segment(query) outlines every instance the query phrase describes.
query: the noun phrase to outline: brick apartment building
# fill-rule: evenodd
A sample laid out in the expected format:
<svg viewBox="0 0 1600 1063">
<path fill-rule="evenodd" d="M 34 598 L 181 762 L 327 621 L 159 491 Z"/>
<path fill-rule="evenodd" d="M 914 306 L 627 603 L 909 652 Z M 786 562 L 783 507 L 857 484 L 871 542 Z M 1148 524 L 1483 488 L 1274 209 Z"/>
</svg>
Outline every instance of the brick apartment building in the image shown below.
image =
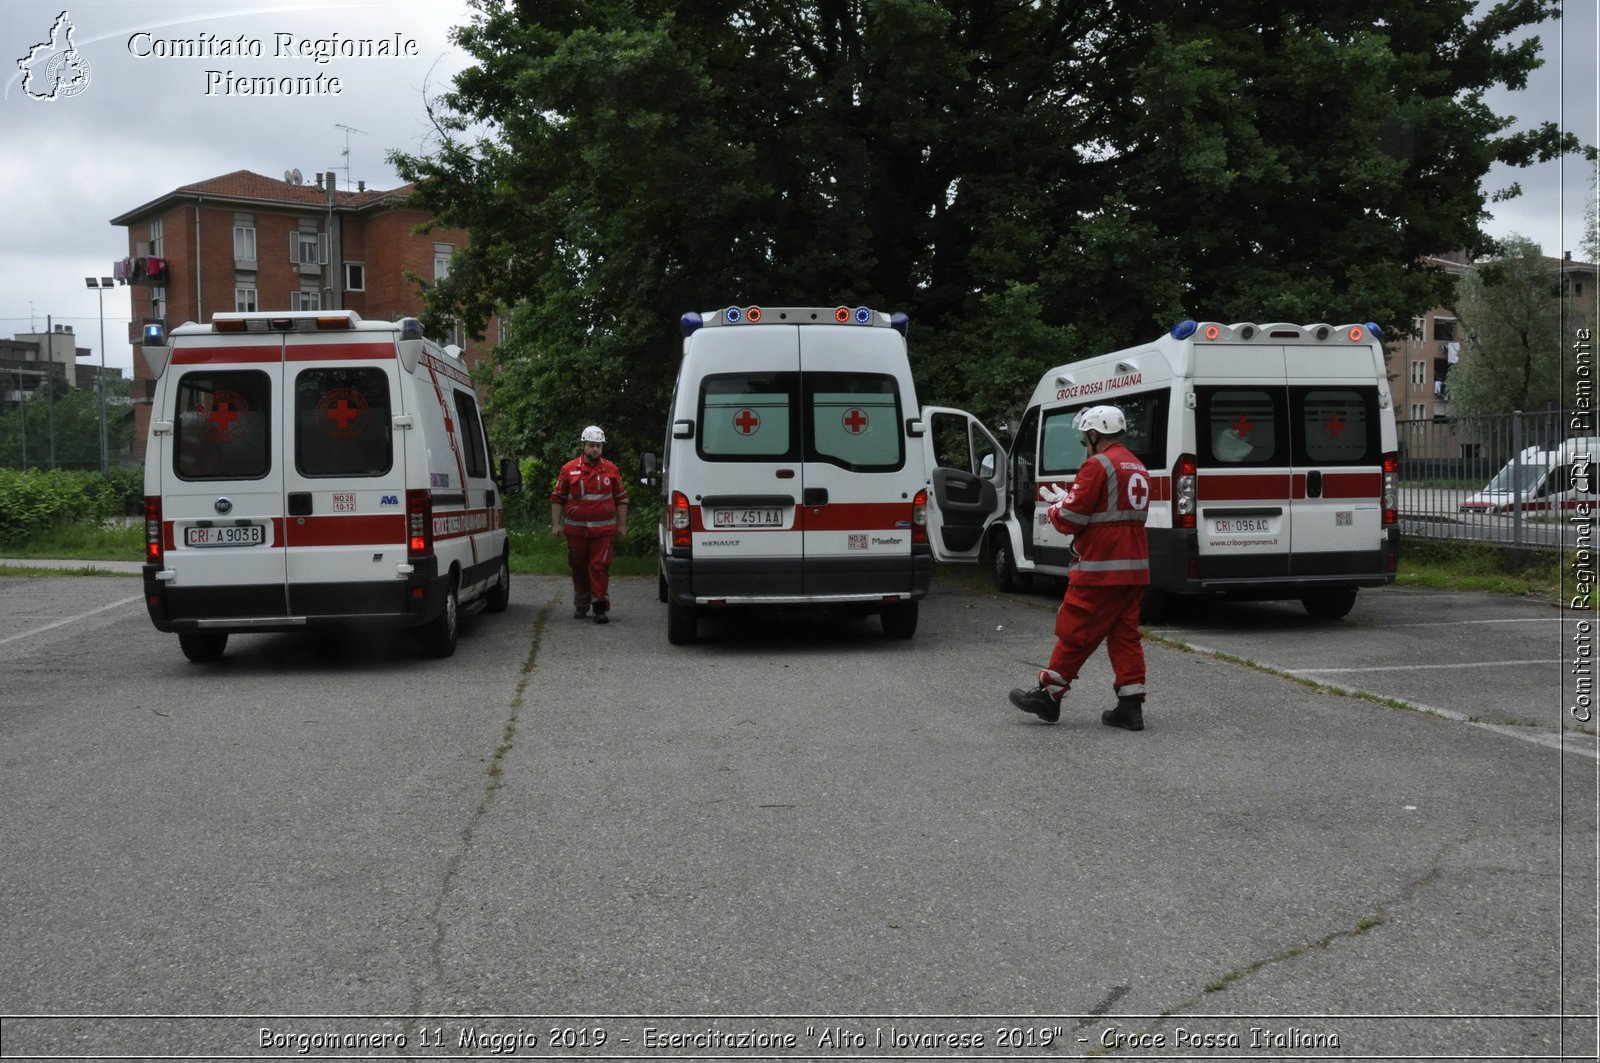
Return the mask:
<svg viewBox="0 0 1600 1063">
<path fill-rule="evenodd" d="M 145 323 L 158 322 L 169 330 L 186 322 L 208 322 L 216 312 L 349 309 L 368 319 L 392 320 L 421 314 L 424 301 L 407 272 L 429 280 L 446 274 L 454 250 L 468 243 L 465 230 L 439 229 L 422 236 L 414 232 L 430 215 L 405 204 L 410 185 L 387 191 L 367 190 L 363 183 L 354 191 L 337 191 L 335 173 L 318 174 L 307 184 L 296 170 L 279 179 L 241 170 L 177 188 L 110 220 L 128 229 L 128 257 L 113 265 L 117 280 L 127 282 L 132 298 L 129 342 L 134 345 L 134 398 L 147 399 L 151 381 L 140 343 Z M 459 333 L 439 339 L 462 346 L 474 366 L 487 357 L 491 342 L 470 343 Z M 142 459 L 150 406 L 136 406 L 136 456 Z"/>
<path fill-rule="evenodd" d="M 1390 345 L 1389 367 L 1396 420 L 1400 423 L 1402 457 L 1453 461 L 1481 456 L 1482 444 L 1463 439 L 1458 430 L 1458 410 L 1452 405 L 1449 380 L 1451 369 L 1472 356 L 1465 332 L 1451 308 L 1435 308 L 1414 319 L 1410 335 L 1402 335 Z M 1544 257 L 1553 277 L 1560 277 L 1560 290 L 1572 299 L 1571 330 L 1594 326 L 1595 285 L 1600 282 L 1600 272 L 1595 264 L 1577 261 L 1569 254 L 1562 258 Z M 1472 266 L 1464 252 L 1428 258 L 1425 262 L 1459 279 Z"/>
</svg>

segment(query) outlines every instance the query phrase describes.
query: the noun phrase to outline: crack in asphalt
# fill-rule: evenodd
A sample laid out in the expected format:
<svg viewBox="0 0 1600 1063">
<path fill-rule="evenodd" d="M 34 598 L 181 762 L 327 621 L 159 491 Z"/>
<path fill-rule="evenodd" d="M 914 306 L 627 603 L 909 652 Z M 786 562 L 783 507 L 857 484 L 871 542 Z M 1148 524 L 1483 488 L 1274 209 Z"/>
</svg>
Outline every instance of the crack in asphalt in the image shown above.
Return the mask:
<svg viewBox="0 0 1600 1063">
<path fill-rule="evenodd" d="M 1291 961 L 1314 951 L 1328 948 L 1341 940 L 1359 937 L 1386 924 L 1392 907 L 1408 901 L 1443 874 L 1443 863 L 1452 850 L 1460 848 L 1463 842 L 1457 841 L 1444 845 L 1428 871 L 1402 886 L 1393 896 L 1376 904 L 1373 913 L 1358 920 L 1354 926 L 1333 930 L 1316 939 L 1287 948 L 1273 955 L 1253 961 L 1243 968 L 1227 972 L 1205 985 L 1200 993 L 1169 1008 L 1137 1032 L 1141 1035 L 1157 1033 L 1168 1020 L 1195 1009 L 1209 997 L 1268 968 Z M 1116 1048 L 1100 1046 L 1088 1051 L 1089 1056 L 1112 1055 Z"/>
<path fill-rule="evenodd" d="M 488 780 L 481 798 L 462 831 L 459 845 L 446 863 L 439 887 L 425 922 L 432 930 L 429 942 L 427 969 L 434 984 L 442 987 L 444 982 L 443 955 L 446 929 L 443 916 L 443 910 L 457 878 L 471 853 L 477 830 L 502 784 L 503 760 L 513 747 L 520 713 L 525 702 L 526 693 L 535 673 L 536 663 L 547 623 L 562 594 L 558 591 L 541 608 L 535 617 L 531 628 L 529 649 L 521 668 L 521 675 L 509 704 L 509 712 L 500 741 L 490 759 L 487 771 Z M 413 1020 L 422 1017 L 424 985 L 420 981 L 416 986 L 404 1031 L 409 1042 L 414 1040 Z"/>
</svg>

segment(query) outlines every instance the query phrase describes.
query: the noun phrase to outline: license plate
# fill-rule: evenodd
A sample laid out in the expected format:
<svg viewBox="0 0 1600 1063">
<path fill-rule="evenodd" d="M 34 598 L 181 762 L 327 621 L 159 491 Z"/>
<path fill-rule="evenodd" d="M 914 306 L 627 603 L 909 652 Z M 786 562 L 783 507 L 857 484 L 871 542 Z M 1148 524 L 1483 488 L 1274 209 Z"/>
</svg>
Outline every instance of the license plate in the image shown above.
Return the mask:
<svg viewBox="0 0 1600 1063">
<path fill-rule="evenodd" d="M 1213 521 L 1213 531 L 1218 534 L 1267 533 L 1274 532 L 1272 519 L 1264 517 L 1245 518 L 1218 518 Z"/>
<path fill-rule="evenodd" d="M 784 528 L 783 512 L 782 508 L 760 508 L 758 509 L 721 509 L 713 511 L 713 528 Z"/>
<path fill-rule="evenodd" d="M 262 545 L 266 541 L 264 524 L 246 524 L 242 525 L 221 525 L 188 527 L 185 531 L 185 545 L 189 547 L 221 547 Z"/>
</svg>

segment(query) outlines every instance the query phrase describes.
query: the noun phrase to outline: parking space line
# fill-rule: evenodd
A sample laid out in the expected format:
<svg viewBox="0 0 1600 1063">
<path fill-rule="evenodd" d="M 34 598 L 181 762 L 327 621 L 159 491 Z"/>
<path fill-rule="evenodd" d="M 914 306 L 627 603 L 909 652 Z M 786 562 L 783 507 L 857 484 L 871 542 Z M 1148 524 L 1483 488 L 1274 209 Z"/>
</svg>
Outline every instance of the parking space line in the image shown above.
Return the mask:
<svg viewBox="0 0 1600 1063">
<path fill-rule="evenodd" d="M 1560 664 L 1564 663 L 1560 658 L 1555 659 L 1533 659 L 1502 661 L 1479 661 L 1443 664 L 1417 664 L 1385 666 L 1318 668 L 1288 669 L 1287 674 L 1293 675 L 1428 670 L 1448 670 L 1477 667 L 1502 667 L 1507 666 Z"/>
<path fill-rule="evenodd" d="M 1511 618 L 1433 622 L 1421 622 L 1387 625 L 1383 625 L 1382 629 L 1417 627 L 1462 626 L 1471 625 L 1527 623 L 1561 623 L 1566 617 L 1559 615 L 1545 617 Z"/>
<path fill-rule="evenodd" d="M 37 627 L 16 635 L 0 638 L 0 645 L 39 634 L 141 600 L 142 594 L 128 597 L 80 614 Z"/>
</svg>

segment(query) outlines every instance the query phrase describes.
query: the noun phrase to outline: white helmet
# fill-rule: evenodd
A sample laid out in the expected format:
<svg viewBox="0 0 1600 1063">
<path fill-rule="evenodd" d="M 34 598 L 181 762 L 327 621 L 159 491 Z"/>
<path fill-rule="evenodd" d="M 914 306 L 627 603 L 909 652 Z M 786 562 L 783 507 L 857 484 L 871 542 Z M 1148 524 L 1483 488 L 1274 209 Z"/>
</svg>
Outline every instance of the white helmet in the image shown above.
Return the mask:
<svg viewBox="0 0 1600 1063">
<path fill-rule="evenodd" d="M 581 441 L 587 443 L 591 442 L 596 443 L 605 443 L 606 439 L 603 431 L 599 426 L 591 425 L 584 429 L 581 435 Z"/>
<path fill-rule="evenodd" d="M 1105 405 L 1086 408 L 1074 417 L 1073 428 L 1080 432 L 1093 430 L 1103 435 L 1118 435 L 1126 430 L 1126 421 L 1122 411 L 1117 407 Z"/>
</svg>

